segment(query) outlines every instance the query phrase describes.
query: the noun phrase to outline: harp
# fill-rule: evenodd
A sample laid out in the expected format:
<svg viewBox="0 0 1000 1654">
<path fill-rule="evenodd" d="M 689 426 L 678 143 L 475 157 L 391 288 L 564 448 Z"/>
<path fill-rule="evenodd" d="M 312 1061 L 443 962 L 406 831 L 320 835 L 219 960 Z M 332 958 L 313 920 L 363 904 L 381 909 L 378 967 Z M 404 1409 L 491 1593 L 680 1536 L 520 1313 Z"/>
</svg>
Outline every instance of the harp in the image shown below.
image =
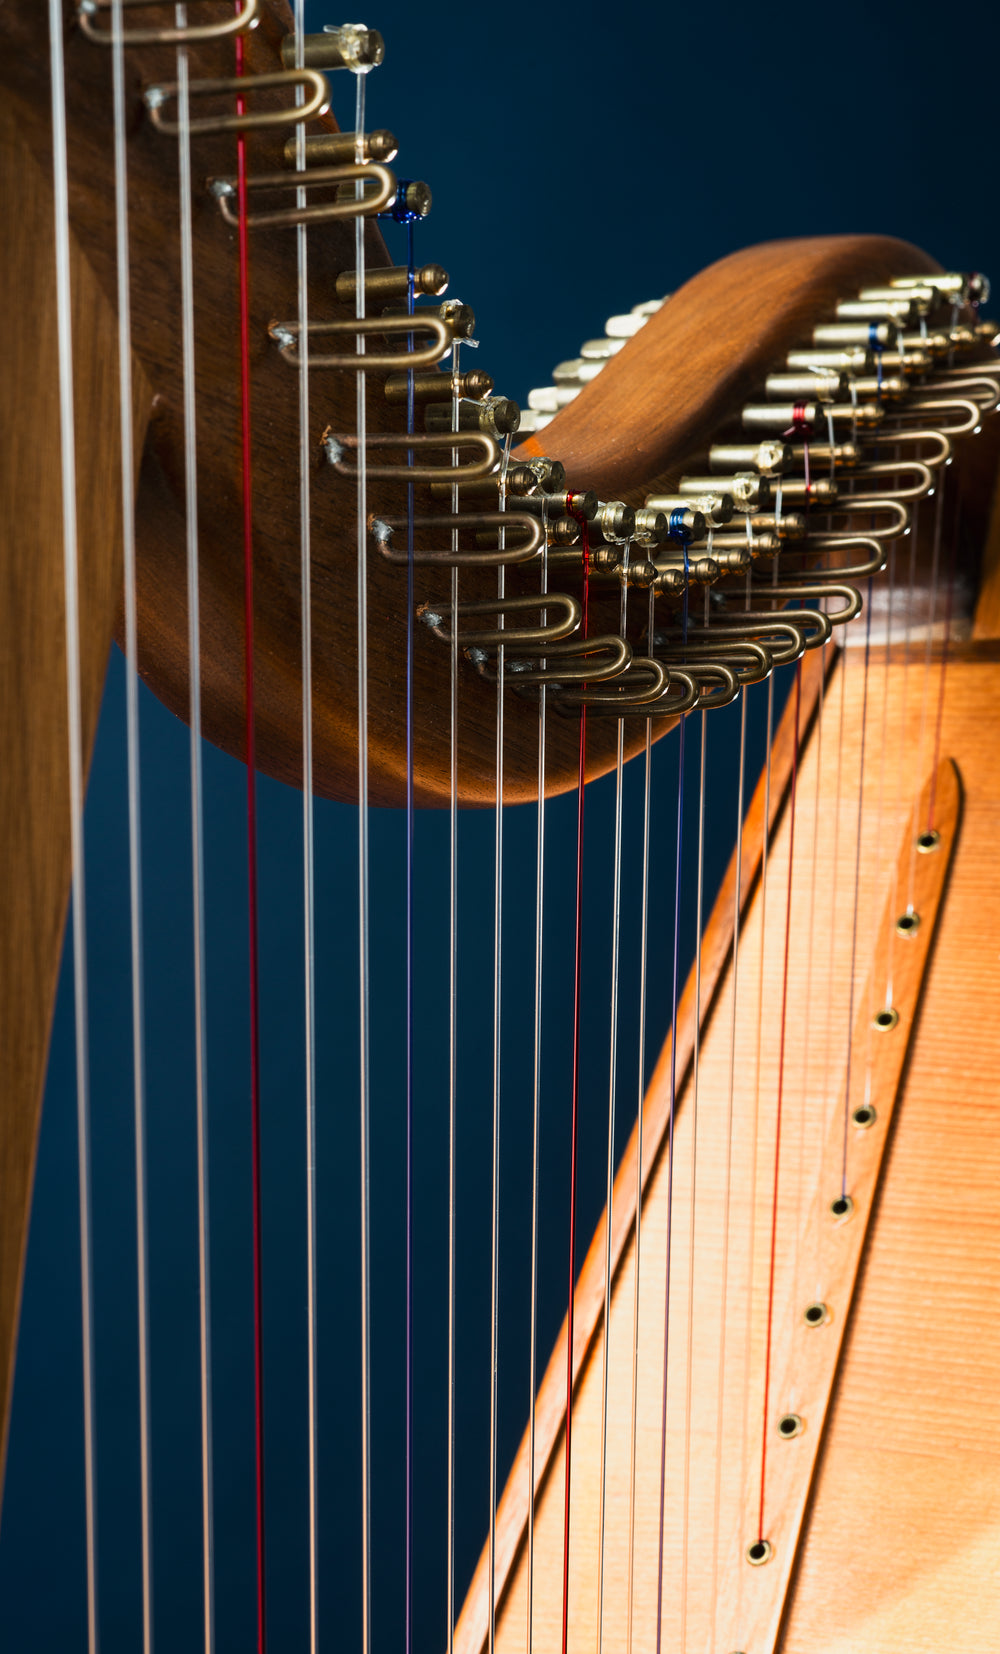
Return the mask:
<svg viewBox="0 0 1000 1654">
<path fill-rule="evenodd" d="M 498 1075 L 493 1067 L 490 1304 L 489 1500 L 482 1557 L 465 1594 L 449 1504 L 447 1606 L 437 1647 L 768 1651 L 989 1645 L 997 1609 L 988 1562 L 995 1534 L 992 1085 L 997 1065 L 991 899 L 996 811 L 996 365 L 981 279 L 952 276 L 915 248 L 875 237 L 778 244 L 725 259 L 661 305 L 641 307 L 559 371 L 522 422 L 469 356 L 470 312 L 442 295 L 443 272 L 414 261 L 411 234 L 428 192 L 392 172 L 392 135 L 364 129 L 364 85 L 383 48 L 359 25 L 308 38 L 278 6 L 97 4 L 4 17 L 4 197 L 17 204 L 3 266 L 7 314 L 26 318 L 7 343 L 3 524 L 8 778 L 4 786 L 2 1221 L 0 1325 L 6 1430 L 38 1118 L 66 906 L 75 950 L 81 1159 L 88 1636 L 97 1640 L 84 881 L 81 801 L 110 641 L 116 625 L 129 657 L 129 743 L 135 743 L 139 672 L 165 704 L 246 766 L 253 824 L 255 770 L 298 787 L 312 795 L 358 803 L 363 1110 L 374 1025 L 365 1014 L 370 807 L 487 809 L 496 824 L 483 882 L 501 932 L 504 806 L 538 807 L 549 799 L 611 776 L 610 880 L 616 950 L 628 860 L 638 862 L 643 938 L 640 1016 L 672 1029 L 623 1154 L 618 1140 L 630 1110 L 611 1054 L 607 1199 L 551 1357 L 533 1341 L 528 1430 L 507 1476 L 498 1445 Z M 702 890 L 703 766 L 714 724 L 764 700 L 775 737 L 758 788 L 743 772 L 727 806 L 737 847 L 683 990 L 677 942 L 647 934 L 651 882 Z M 666 870 L 650 842 L 649 794 L 623 828 L 623 778 L 666 756 L 688 813 Z M 373 1421 L 362 1371 L 359 1619 L 365 1651 L 379 1635 L 370 1525 Z M 142 1631 L 152 1643 L 149 1334 L 140 1314 Z M 317 1562 L 324 1493 L 308 1486 L 309 1630 L 317 1647 L 333 1614 Z M 206 1227 L 199 1252 L 202 1458 L 210 1469 L 209 1311 Z M 135 1040 L 138 1273 L 144 1274 L 144 1051 Z M 210 1480 L 199 1504 L 203 1638 L 214 1645 Z M 310 1317 L 316 1313 L 314 1184 L 302 1213 Z M 264 1498 L 257 1481 L 258 1636 L 266 1640 Z M 565 949 L 577 949 L 591 886 L 577 874 Z M 336 71 L 338 110 L 357 100 L 354 132 L 338 133 L 322 112 Z M 310 1341 L 302 1433 L 315 1434 L 318 1357 Z M 368 1362 L 371 1257 L 363 1253 L 360 1350 Z M 404 250 L 394 263 L 370 221 L 382 213 Z M 268 1113 L 254 1054 L 246 1114 Z M 404 1569 L 412 1559 L 413 1490 L 406 1472 Z M 199 1086 L 199 1190 L 211 1183 Z M 578 986 L 570 1020 L 579 1043 L 589 1012 Z M 377 1169 L 363 1113 L 362 1184 Z M 315 1072 L 306 1071 L 301 1112 L 316 1108 Z M 252 1447 L 263 1464 L 264 1415 L 259 1406 Z M 260 1222 L 249 1266 L 261 1289 Z"/>
</svg>

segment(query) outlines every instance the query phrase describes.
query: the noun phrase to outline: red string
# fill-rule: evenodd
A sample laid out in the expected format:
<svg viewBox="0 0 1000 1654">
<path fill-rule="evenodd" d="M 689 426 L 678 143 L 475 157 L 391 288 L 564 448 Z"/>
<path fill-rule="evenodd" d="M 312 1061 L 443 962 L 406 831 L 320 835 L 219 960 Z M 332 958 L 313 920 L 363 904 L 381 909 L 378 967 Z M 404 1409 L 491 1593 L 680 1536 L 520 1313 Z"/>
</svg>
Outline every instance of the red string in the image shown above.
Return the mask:
<svg viewBox="0 0 1000 1654">
<path fill-rule="evenodd" d="M 579 1095 L 582 961 L 582 915 L 586 730 L 586 705 L 580 707 L 577 833 L 577 864 L 575 910 L 574 1014 L 573 1040 L 569 1243 L 569 1273 L 567 1331 L 566 1426 L 562 1626 L 562 1654 L 567 1654 L 568 1634 L 568 1611 L 573 1369 L 578 1099 Z M 587 638 L 590 559 L 589 539 L 586 520 L 574 510 L 572 494 L 567 509 L 581 522 L 583 567 L 582 612 L 582 636 Z"/>
<path fill-rule="evenodd" d="M 810 424 L 805 415 L 806 403 L 800 401 L 792 404 L 792 425 L 782 433 L 785 439 L 801 439 L 803 447 L 805 485 L 804 489 L 805 501 L 808 506 L 811 491 L 809 448 Z"/>
<path fill-rule="evenodd" d="M 257 891 L 257 841 L 255 763 L 252 498 L 246 142 L 243 132 L 237 137 L 237 168 L 242 467 L 244 562 L 245 700 L 247 799 L 249 981 L 251 1108 L 253 1209 L 253 1290 L 254 1324 L 256 1529 L 258 1654 L 264 1654 L 266 1644 L 263 1419 L 263 1358 L 261 1166 L 259 1027 L 259 969 Z M 236 76 L 245 74 L 243 37 L 236 34 Z M 237 114 L 245 113 L 245 99 L 237 97 Z"/>
<path fill-rule="evenodd" d="M 758 1540 L 764 1541 L 764 1508 L 771 1370 L 773 1318 L 781 1135 L 784 1081 L 786 1022 L 794 856 L 795 814 L 801 699 L 801 660 L 796 668 L 795 691 L 795 724 L 789 807 L 790 813 L 788 880 L 785 929 L 775 1141 L 774 1179 L 773 1183 L 767 1329 L 764 1391 Z"/>
</svg>

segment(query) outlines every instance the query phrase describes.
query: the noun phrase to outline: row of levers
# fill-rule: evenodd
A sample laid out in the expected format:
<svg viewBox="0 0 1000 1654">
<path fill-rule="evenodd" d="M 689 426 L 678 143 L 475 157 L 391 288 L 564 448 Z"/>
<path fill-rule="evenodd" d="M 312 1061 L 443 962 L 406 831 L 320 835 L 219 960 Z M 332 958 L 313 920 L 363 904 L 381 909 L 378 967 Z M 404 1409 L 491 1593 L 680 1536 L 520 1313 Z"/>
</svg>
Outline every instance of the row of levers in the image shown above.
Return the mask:
<svg viewBox="0 0 1000 1654">
<path fill-rule="evenodd" d="M 538 642 L 532 652 L 506 647 L 504 669 L 516 694 L 537 695 L 541 682 L 567 710 L 585 703 L 621 716 L 648 718 L 729 704 L 743 687 L 823 643 L 862 612 L 872 577 L 884 570 L 890 548 L 909 534 L 920 500 L 938 494 L 957 439 L 977 433 L 1000 397 L 997 325 L 979 316 L 990 287 L 981 274 L 944 273 L 901 277 L 844 297 L 770 373 L 694 474 L 679 475 L 668 492 L 649 492 L 642 507 L 598 499 L 594 491 L 568 492 L 558 457 L 497 465 L 491 475 L 457 490 L 461 508 L 499 494 L 512 523 L 507 539 L 517 549 L 514 522 L 542 518 L 547 590 L 571 589 L 586 561 L 592 596 L 620 591 L 621 648 L 594 654 L 580 634 L 559 642 L 559 661 Z M 553 370 L 552 384 L 530 391 L 526 410 L 494 395 L 486 376 L 466 376 L 460 425 L 536 437 L 592 383 L 667 303 L 669 298 L 650 301 L 609 319 L 603 333 Z M 465 651 L 485 676 L 496 676 L 497 650 L 479 647 Z M 574 652 L 583 656 L 570 683 L 558 682 Z M 445 637 L 440 615 L 423 616 Z"/>
</svg>

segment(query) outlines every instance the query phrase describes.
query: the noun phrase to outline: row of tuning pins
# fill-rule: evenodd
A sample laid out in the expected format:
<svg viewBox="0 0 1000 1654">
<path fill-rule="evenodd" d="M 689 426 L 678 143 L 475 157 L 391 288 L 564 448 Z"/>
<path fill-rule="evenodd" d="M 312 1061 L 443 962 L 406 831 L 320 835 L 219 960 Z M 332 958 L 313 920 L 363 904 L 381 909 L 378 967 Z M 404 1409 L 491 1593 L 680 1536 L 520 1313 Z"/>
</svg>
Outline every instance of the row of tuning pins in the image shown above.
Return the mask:
<svg viewBox="0 0 1000 1654">
<path fill-rule="evenodd" d="M 584 341 L 578 356 L 561 362 L 553 370 L 553 384 L 528 391 L 528 408 L 522 413 L 521 430 L 523 434 L 534 433 L 544 428 L 561 409 L 577 397 L 586 385 L 596 378 L 606 365 L 667 301 L 667 297 L 645 301 L 633 307 L 630 312 L 611 316 L 606 323 L 604 337 Z"/>
<path fill-rule="evenodd" d="M 874 481 L 878 445 L 905 446 L 907 431 L 898 418 L 917 405 L 923 415 L 946 410 L 948 398 L 972 393 L 984 412 L 996 405 L 1000 387 L 992 388 L 1000 363 L 989 357 L 962 368 L 962 362 L 996 344 L 998 324 L 978 319 L 978 306 L 989 297 L 986 277 L 949 272 L 925 278 L 897 278 L 837 303 L 833 320 L 815 325 L 810 342 L 787 353 L 783 367 L 765 378 L 762 397 L 741 409 L 742 441 L 719 442 L 710 448 L 707 473 L 681 476 L 673 494 L 649 494 L 645 506 L 668 511 L 684 502 L 701 513 L 705 523 L 704 541 L 692 541 L 692 551 L 702 546 L 721 563 L 720 553 L 770 557 L 807 536 L 810 513 L 857 509 L 885 495 L 884 483 Z M 971 324 L 960 317 L 971 306 L 977 317 Z"/>
</svg>

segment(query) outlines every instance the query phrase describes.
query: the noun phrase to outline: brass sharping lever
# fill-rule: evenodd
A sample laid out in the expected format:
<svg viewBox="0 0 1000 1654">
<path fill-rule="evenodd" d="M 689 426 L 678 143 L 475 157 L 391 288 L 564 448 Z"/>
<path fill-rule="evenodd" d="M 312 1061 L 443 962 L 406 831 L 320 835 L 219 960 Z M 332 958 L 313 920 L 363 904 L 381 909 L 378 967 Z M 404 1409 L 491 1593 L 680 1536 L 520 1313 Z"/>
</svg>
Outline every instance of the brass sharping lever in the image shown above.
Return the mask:
<svg viewBox="0 0 1000 1654">
<path fill-rule="evenodd" d="M 625 672 L 633 658 L 631 647 L 625 639 L 616 633 L 585 638 L 577 636 L 553 643 L 541 638 L 518 646 L 515 658 L 505 658 L 505 677 L 520 694 L 527 694 L 540 685 L 607 681 Z M 498 675 L 484 662 L 478 663 L 479 674 L 495 684 Z M 537 667 L 530 661 L 532 655 L 542 657 Z"/>
<path fill-rule="evenodd" d="M 495 439 L 486 432 L 469 430 L 445 436 L 432 433 L 369 433 L 365 441 L 366 456 L 372 450 L 397 448 L 409 450 L 474 448 L 480 451 L 482 458 L 465 464 L 420 466 L 395 464 L 379 465 L 366 460 L 367 477 L 418 484 L 435 481 L 456 481 L 488 475 L 499 458 L 499 449 Z M 339 475 L 354 478 L 358 475 L 358 468 L 345 462 L 345 452 L 358 449 L 359 439 L 354 433 L 338 435 L 328 430 L 323 433 L 322 442 L 329 463 Z"/>
<path fill-rule="evenodd" d="M 122 30 L 122 46 L 187 44 L 223 38 L 248 31 L 256 27 L 259 21 L 260 0 L 244 0 L 242 7 L 231 15 L 213 23 L 167 28 L 142 28 Z M 76 11 L 81 31 L 90 42 L 112 46 L 115 41 L 115 29 L 98 27 L 98 17 L 111 11 L 114 0 L 82 0 Z M 160 0 L 119 0 L 123 8 L 144 7 L 158 4 Z M 188 0 L 188 5 L 198 5 L 201 0 Z"/>
<path fill-rule="evenodd" d="M 410 523 L 415 531 L 423 529 L 489 531 L 495 537 L 501 529 L 527 538 L 513 545 L 507 543 L 503 549 L 491 548 L 471 550 L 444 549 L 436 550 L 415 549 L 412 554 L 413 564 L 461 567 L 487 567 L 526 562 L 536 557 L 544 541 L 543 525 L 540 519 L 522 511 L 461 512 L 445 516 L 429 516 L 369 518 L 369 527 L 384 557 L 391 563 L 406 566 L 411 555 L 406 548 L 392 548 L 392 535 L 406 530 Z"/>
<path fill-rule="evenodd" d="M 880 527 L 867 526 L 864 537 L 866 541 L 891 540 L 899 537 L 905 532 L 909 524 L 909 509 L 900 499 L 889 498 L 884 495 L 861 495 L 840 493 L 836 503 L 823 515 L 833 517 L 860 511 L 875 516 L 889 516 L 889 522 Z M 842 536 L 832 531 L 819 537 L 827 542 L 857 543 L 856 538 L 850 530 L 845 530 Z M 817 536 L 810 532 L 808 539 L 802 546 L 793 546 L 792 550 L 809 549 L 817 544 Z"/>
<path fill-rule="evenodd" d="M 605 690 L 592 690 L 588 686 L 565 695 L 553 690 L 553 698 L 558 708 L 646 706 L 657 701 L 669 691 L 670 680 L 667 668 L 654 656 L 633 655 L 626 668 L 617 675 L 613 686 Z M 588 673 L 584 681 L 589 684 L 593 675 Z"/>
<path fill-rule="evenodd" d="M 863 535 L 847 534 L 839 535 L 835 533 L 810 535 L 808 541 L 791 549 L 800 554 L 810 554 L 817 551 L 842 551 L 857 547 L 870 548 L 872 557 L 865 563 L 835 567 L 825 570 L 813 568 L 800 574 L 793 570 L 782 569 L 782 577 L 785 582 L 814 581 L 827 572 L 838 580 L 866 578 L 878 573 L 885 567 L 885 552 L 876 535 L 870 532 Z M 764 582 L 755 582 L 755 589 L 765 590 Z"/>
<path fill-rule="evenodd" d="M 928 465 L 920 460 L 870 461 L 852 473 L 855 479 L 864 481 L 870 478 L 908 473 L 916 478 L 912 486 L 880 491 L 878 496 L 880 500 L 907 500 L 924 498 L 934 487 L 933 475 Z M 854 492 L 847 497 L 855 501 L 869 501 L 876 497 Z"/>
<path fill-rule="evenodd" d="M 503 616 L 532 611 L 562 610 L 562 619 L 545 622 L 533 627 L 499 627 L 459 632 L 458 641 L 461 646 L 496 647 L 515 645 L 520 647 L 557 642 L 576 630 L 582 618 L 582 609 L 579 600 L 567 593 L 547 592 L 533 595 L 452 604 L 450 600 L 424 603 L 417 611 L 418 617 L 437 637 L 450 644 L 453 634 L 447 622 L 453 613 L 460 619 L 466 616 L 494 615 Z M 604 643 L 621 640 L 595 640 Z"/>
<path fill-rule="evenodd" d="M 398 369 L 401 362 L 412 363 L 414 369 L 430 367 L 441 360 L 451 348 L 453 336 L 450 324 L 435 312 L 429 311 L 395 317 L 374 317 L 308 322 L 307 339 L 329 335 L 352 338 L 356 341 L 358 337 L 410 335 L 422 330 L 430 335 L 429 343 L 404 356 L 400 353 L 359 353 L 356 349 L 338 353 L 321 354 L 308 350 L 309 368 L 337 368 L 356 372 Z M 269 328 L 270 335 L 278 344 L 283 359 L 293 366 L 300 366 L 302 359 L 297 348 L 299 333 L 298 323 L 274 323 Z"/>
<path fill-rule="evenodd" d="M 355 161 L 298 173 L 282 172 L 252 174 L 247 179 L 247 189 L 253 191 L 296 191 L 360 181 L 376 184 L 374 191 L 313 205 L 298 205 L 247 214 L 247 227 L 288 227 L 374 215 L 384 210 L 394 198 L 397 190 L 397 177 L 385 164 L 372 161 Z M 217 201 L 221 215 L 232 227 L 239 227 L 239 216 L 231 208 L 237 194 L 235 179 L 227 176 L 209 178 L 208 188 Z M 307 70 L 300 73 L 320 79 L 316 71 Z M 253 86 L 269 77 L 254 77 Z"/>
<path fill-rule="evenodd" d="M 824 623 L 805 641 L 805 648 L 813 648 L 826 641 L 830 634 L 826 628 L 845 623 L 860 614 L 862 606 L 861 595 L 853 585 L 836 582 L 819 582 L 797 584 L 793 576 L 789 581 L 773 585 L 763 582 L 755 582 L 752 589 L 758 598 L 773 597 L 789 600 L 810 598 L 814 600 L 838 596 L 845 600 L 844 608 L 833 611 L 805 610 L 796 612 L 793 619 Z"/>
<path fill-rule="evenodd" d="M 274 88 L 293 88 L 300 85 L 312 92 L 302 103 L 279 108 L 205 117 L 189 122 L 186 130 L 193 136 L 211 133 L 242 132 L 300 124 L 326 112 L 329 106 L 329 88 L 323 75 L 314 69 L 294 69 L 259 75 L 192 81 L 188 85 L 188 96 L 205 96 L 246 97 L 248 93 Z M 178 82 L 162 82 L 145 89 L 144 98 L 153 125 L 162 133 L 178 137 L 182 130 L 179 123 L 166 120 L 161 113 L 163 105 L 178 94 L 180 87 Z M 287 184 L 289 179 L 282 173 L 282 180 Z"/>
</svg>

